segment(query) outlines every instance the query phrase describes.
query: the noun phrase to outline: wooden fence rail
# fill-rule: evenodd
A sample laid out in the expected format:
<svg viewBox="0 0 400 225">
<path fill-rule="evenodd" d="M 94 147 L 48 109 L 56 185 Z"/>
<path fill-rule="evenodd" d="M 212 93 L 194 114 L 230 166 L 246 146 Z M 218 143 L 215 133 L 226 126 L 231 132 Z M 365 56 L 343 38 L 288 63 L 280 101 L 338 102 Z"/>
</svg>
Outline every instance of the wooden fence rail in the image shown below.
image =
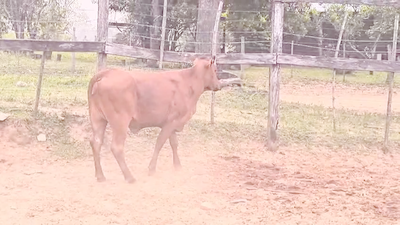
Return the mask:
<svg viewBox="0 0 400 225">
<path fill-rule="evenodd" d="M 302 66 L 309 67 L 327 68 L 334 69 L 350 70 L 369 71 L 392 72 L 400 72 L 400 62 L 396 61 L 396 62 L 367 59 L 340 58 L 327 57 L 311 56 L 297 55 L 283 54 L 279 54 L 277 58 L 277 63 L 288 65 Z"/>
<path fill-rule="evenodd" d="M 273 65 L 277 64 L 310 67 L 350 70 L 390 72 L 400 72 L 400 61 L 395 61 L 364 59 L 342 58 L 311 56 L 297 55 L 293 55 L 281 53 L 277 54 L 267 53 L 221 53 L 216 56 L 218 64 L 258 65 Z M 159 60 L 160 51 L 137 47 L 111 43 L 97 42 L 54 41 L 30 40 L 0 39 L 0 51 L 49 51 L 72 52 L 105 52 L 106 54 L 137 58 L 141 58 L 155 60 Z M 190 63 L 197 57 L 211 56 L 208 54 L 164 51 L 164 61 L 169 62 L 177 62 Z"/>
<path fill-rule="evenodd" d="M 100 52 L 104 51 L 105 46 L 105 42 L 94 42 L 72 41 L 58 41 L 36 40 L 32 40 L 4 39 L 0 39 L 0 50 L 3 51 L 49 51 L 72 52 Z"/>
</svg>

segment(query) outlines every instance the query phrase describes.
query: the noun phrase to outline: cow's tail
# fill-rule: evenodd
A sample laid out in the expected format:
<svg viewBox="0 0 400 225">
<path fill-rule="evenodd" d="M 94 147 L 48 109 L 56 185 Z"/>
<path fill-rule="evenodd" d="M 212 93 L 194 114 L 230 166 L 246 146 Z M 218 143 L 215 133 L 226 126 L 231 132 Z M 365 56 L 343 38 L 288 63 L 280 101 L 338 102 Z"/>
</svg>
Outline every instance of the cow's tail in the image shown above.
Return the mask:
<svg viewBox="0 0 400 225">
<path fill-rule="evenodd" d="M 104 76 L 109 70 L 108 68 L 107 70 L 103 70 L 95 74 L 91 79 L 89 83 L 88 92 L 88 98 L 89 100 L 91 96 L 96 94 L 98 86 L 98 82 L 101 81 Z"/>
<path fill-rule="evenodd" d="M 92 97 L 97 94 L 98 89 L 98 85 L 99 81 L 101 81 L 104 76 L 108 71 L 109 70 L 102 70 L 94 75 L 89 82 L 88 91 L 87 93 L 88 97 L 89 114 L 91 114 L 92 107 L 94 107 L 92 100 Z"/>
</svg>

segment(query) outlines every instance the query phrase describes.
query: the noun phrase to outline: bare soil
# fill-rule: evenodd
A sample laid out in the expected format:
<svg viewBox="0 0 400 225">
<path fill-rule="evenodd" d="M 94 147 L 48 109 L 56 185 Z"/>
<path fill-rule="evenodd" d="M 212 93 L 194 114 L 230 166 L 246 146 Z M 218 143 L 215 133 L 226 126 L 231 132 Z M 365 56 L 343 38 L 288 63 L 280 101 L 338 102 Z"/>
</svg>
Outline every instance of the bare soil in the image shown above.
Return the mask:
<svg viewBox="0 0 400 225">
<path fill-rule="evenodd" d="M 277 153 L 265 152 L 262 143 L 242 142 L 233 143 L 242 147 L 242 151 L 233 153 L 224 148 L 222 144 L 212 140 L 207 144 L 198 140 L 180 142 L 179 152 L 183 166 L 181 172 L 173 169 L 171 151 L 168 143 L 161 152 L 156 175 L 152 177 L 147 176 L 147 168 L 154 144 L 141 137 L 134 136 L 130 137 L 125 148 L 127 163 L 138 181 L 134 184 L 126 184 L 121 172 L 107 145 L 102 152 L 102 163 L 107 181 L 101 184 L 95 181 L 93 160 L 88 147 L 86 158 L 71 160 L 60 159 L 53 154 L 53 148 L 48 142 L 40 143 L 31 137 L 24 126 L 13 123 L 0 123 L 0 224 L 175 224 L 233 224 L 399 224 L 400 216 L 400 153 L 384 155 L 379 151 L 371 150 L 367 153 L 332 151 L 328 149 L 306 149 L 300 146 L 281 147 Z M 302 87 L 292 87 L 299 92 L 289 91 L 289 87 L 284 87 L 282 96 L 283 100 L 329 104 L 327 97 L 329 87 L 312 88 L 316 95 L 325 96 L 315 102 L 307 99 Z M 356 96 L 371 99 L 375 94 L 384 100 L 385 93 L 354 91 L 353 95 L 347 95 L 347 99 L 352 99 Z M 74 138 L 86 141 L 90 134 L 84 133 L 85 127 L 74 126 L 70 129 Z M 377 111 L 385 109 L 372 104 L 363 103 L 366 110 Z M 358 99 L 342 105 L 353 106 L 361 103 Z M 394 104 L 394 108 L 398 110 L 398 104 Z M 346 88 L 347 94 L 353 91 Z"/>
</svg>

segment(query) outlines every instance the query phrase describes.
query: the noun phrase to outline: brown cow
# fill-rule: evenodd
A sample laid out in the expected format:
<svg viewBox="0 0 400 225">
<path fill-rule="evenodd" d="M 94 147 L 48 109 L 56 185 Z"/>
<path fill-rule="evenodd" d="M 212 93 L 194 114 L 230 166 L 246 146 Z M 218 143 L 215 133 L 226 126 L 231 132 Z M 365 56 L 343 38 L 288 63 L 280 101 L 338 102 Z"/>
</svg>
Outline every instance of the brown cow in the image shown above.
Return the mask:
<svg viewBox="0 0 400 225">
<path fill-rule="evenodd" d="M 176 132 L 180 132 L 196 111 L 197 101 L 204 91 L 210 90 L 217 91 L 221 89 L 221 84 L 217 77 L 215 59 L 210 60 L 204 59 L 195 59 L 191 68 L 171 71 L 154 72 L 146 71 L 126 71 L 118 69 L 109 69 L 98 72 L 90 81 L 88 91 L 89 112 L 93 135 L 90 141 L 93 153 L 95 168 L 95 176 L 99 182 L 106 181 L 100 163 L 100 151 L 107 123 L 109 123 L 113 133 L 111 149 L 127 182 L 132 183 L 136 181 L 126 164 L 124 154 L 124 146 L 128 129 L 135 134 L 145 127 L 160 127 L 161 131 L 157 139 L 152 158 L 149 164 L 149 176 L 155 173 L 159 153 L 168 138 L 173 152 L 173 163 L 176 170 L 181 167 L 180 160 L 177 153 L 178 142 Z"/>
</svg>

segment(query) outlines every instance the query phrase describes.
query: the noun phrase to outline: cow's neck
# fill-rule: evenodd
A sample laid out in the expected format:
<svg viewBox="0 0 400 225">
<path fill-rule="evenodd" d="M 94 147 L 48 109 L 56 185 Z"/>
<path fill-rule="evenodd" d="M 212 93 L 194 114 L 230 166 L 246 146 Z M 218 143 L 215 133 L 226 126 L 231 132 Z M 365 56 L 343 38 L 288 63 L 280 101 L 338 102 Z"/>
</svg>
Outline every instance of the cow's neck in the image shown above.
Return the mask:
<svg viewBox="0 0 400 225">
<path fill-rule="evenodd" d="M 191 96 L 195 99 L 196 103 L 197 101 L 203 93 L 205 89 L 205 85 L 203 77 L 203 73 L 202 75 L 200 69 L 195 66 L 193 66 L 185 71 L 184 78 L 189 86 L 189 87 L 191 90 L 189 91 L 193 91 L 193 95 Z"/>
</svg>

